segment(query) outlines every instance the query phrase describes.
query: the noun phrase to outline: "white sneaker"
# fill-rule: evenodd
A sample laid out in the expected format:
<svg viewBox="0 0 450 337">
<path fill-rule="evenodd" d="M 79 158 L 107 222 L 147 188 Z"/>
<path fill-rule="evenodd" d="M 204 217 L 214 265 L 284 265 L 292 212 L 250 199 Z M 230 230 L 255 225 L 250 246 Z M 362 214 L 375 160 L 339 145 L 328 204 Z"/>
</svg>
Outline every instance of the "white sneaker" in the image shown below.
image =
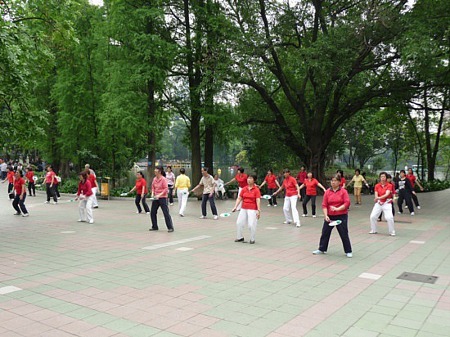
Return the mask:
<svg viewBox="0 0 450 337">
<path fill-rule="evenodd" d="M 136 211 L 136 214 L 140 214 L 142 212 Z"/>
<path fill-rule="evenodd" d="M 394 231 L 390 233 L 390 236 L 396 236 L 396 235 L 395 231 Z"/>
<path fill-rule="evenodd" d="M 216 215 L 214 215 L 213 219 L 216 220 L 218 220 L 220 218 Z"/>
<path fill-rule="evenodd" d="M 24 213 L 23 215 L 22 213 L 22 217 L 27 217 L 30 215 L 28 213 Z"/>
<path fill-rule="evenodd" d="M 206 216 L 200 216 L 199 219 L 206 219 Z"/>
<path fill-rule="evenodd" d="M 149 215 L 150 213 L 151 212 L 147 212 L 145 213 Z"/>
<path fill-rule="evenodd" d="M 368 233 L 371 234 L 377 234 L 377 232 L 373 230 L 372 230 Z"/>
<path fill-rule="evenodd" d="M 348 258 L 352 258 L 353 256 L 353 254 L 351 253 L 346 253 L 346 255 Z"/>
<path fill-rule="evenodd" d="M 44 204 L 49 204 L 49 201 L 45 201 Z"/>
<path fill-rule="evenodd" d="M 404 213 L 399 211 L 398 214 L 401 215 Z"/>
<path fill-rule="evenodd" d="M 57 202 L 52 202 L 53 205 L 57 205 L 59 203 Z"/>
<path fill-rule="evenodd" d="M 89 223 L 89 224 L 93 224 L 94 222 L 94 220 L 90 220 Z"/>
<path fill-rule="evenodd" d="M 316 250 L 312 252 L 315 256 L 316 255 L 324 254 L 326 253 L 319 250 Z"/>
<path fill-rule="evenodd" d="M 315 218 L 318 216 L 314 215 L 311 217 Z"/>
<path fill-rule="evenodd" d="M 277 207 L 279 205 L 275 204 L 274 207 Z"/>
<path fill-rule="evenodd" d="M 297 224 L 296 222 L 296 226 L 297 228 L 301 227 L 301 225 L 299 221 Z"/>
<path fill-rule="evenodd" d="M 302 217 L 307 217 L 307 214 L 302 214 Z"/>
<path fill-rule="evenodd" d="M 271 207 L 273 205 L 267 204 L 268 207 Z"/>
<path fill-rule="evenodd" d="M 417 206 L 417 210 L 418 208 L 420 211 L 421 207 L 422 206 Z"/>
<path fill-rule="evenodd" d="M 170 206 L 173 206 L 175 204 L 171 203 L 170 202 Z"/>
<path fill-rule="evenodd" d="M 86 222 L 84 220 L 80 219 L 78 219 L 77 222 Z"/>
<path fill-rule="evenodd" d="M 416 214 L 413 212 L 412 211 L 410 215 L 413 216 Z"/>
<path fill-rule="evenodd" d="M 291 224 L 291 221 L 284 221 L 283 224 Z"/>
</svg>

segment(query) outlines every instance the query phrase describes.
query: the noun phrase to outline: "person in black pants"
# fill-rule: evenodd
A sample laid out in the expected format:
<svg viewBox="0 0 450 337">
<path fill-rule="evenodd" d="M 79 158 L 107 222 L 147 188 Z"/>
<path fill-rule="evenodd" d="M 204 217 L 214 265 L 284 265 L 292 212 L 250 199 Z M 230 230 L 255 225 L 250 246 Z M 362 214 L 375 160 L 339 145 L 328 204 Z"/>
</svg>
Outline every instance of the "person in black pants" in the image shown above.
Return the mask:
<svg viewBox="0 0 450 337">
<path fill-rule="evenodd" d="M 142 211 L 140 204 L 142 201 L 142 204 L 146 213 L 146 214 L 150 214 L 150 210 L 148 205 L 146 201 L 146 196 L 148 192 L 147 185 L 144 175 L 144 174 L 140 171 L 136 173 L 136 180 L 135 187 L 128 192 L 130 194 L 134 191 L 136 190 L 136 193 L 135 204 L 137 208 L 137 212 L 139 215 Z"/>
<path fill-rule="evenodd" d="M 409 210 L 411 215 L 414 216 L 414 207 L 412 201 L 412 194 L 413 188 L 409 180 L 406 176 L 405 170 L 401 170 L 399 179 L 396 183 L 396 188 L 398 191 L 399 199 L 398 197 L 398 202 L 399 214 L 403 214 L 403 208 L 402 210 L 403 203 L 404 199 Z"/>
<path fill-rule="evenodd" d="M 34 198 L 36 196 L 35 191 L 34 173 L 32 167 L 27 167 L 26 170 L 26 179 L 28 182 L 28 187 L 29 195 L 32 196 L 33 194 Z"/>
<path fill-rule="evenodd" d="M 15 196 L 12 205 L 13 207 L 16 211 L 15 215 L 21 215 L 25 217 L 29 216 L 28 212 L 25 206 L 26 192 L 26 184 L 21 170 L 17 170 L 15 174 L 14 186 L 15 192 Z"/>
<path fill-rule="evenodd" d="M 267 182 L 267 194 L 272 196 L 270 200 L 269 198 L 269 202 L 268 206 L 272 206 L 276 207 L 277 205 L 277 199 L 276 195 L 272 195 L 278 190 L 276 189 L 280 188 L 280 184 L 278 182 L 277 178 L 274 174 L 272 169 L 269 169 L 265 178 L 263 182 L 259 187 L 261 189 Z"/>
<path fill-rule="evenodd" d="M 157 212 L 160 207 L 164 215 L 166 225 L 168 229 L 168 232 L 173 232 L 174 230 L 172 219 L 169 213 L 169 210 L 167 202 L 168 190 L 168 184 L 167 180 L 163 175 L 164 171 L 162 167 L 156 167 L 154 173 L 155 171 L 155 177 L 152 183 L 152 198 L 154 198 L 151 209 L 151 217 L 152 227 L 148 230 L 152 231 L 156 231 L 159 229 L 157 223 Z"/>
</svg>

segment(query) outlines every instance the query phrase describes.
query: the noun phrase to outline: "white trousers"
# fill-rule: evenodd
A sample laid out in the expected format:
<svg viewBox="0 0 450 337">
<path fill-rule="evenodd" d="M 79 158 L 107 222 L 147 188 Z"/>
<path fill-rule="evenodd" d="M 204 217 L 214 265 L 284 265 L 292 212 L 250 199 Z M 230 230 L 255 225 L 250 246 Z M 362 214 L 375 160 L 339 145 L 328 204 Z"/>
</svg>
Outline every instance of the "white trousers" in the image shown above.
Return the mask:
<svg viewBox="0 0 450 337">
<path fill-rule="evenodd" d="M 251 241 L 255 241 L 255 237 L 257 224 L 257 215 L 256 217 L 257 211 L 255 210 L 245 209 L 241 209 L 238 216 L 236 224 L 237 226 L 237 238 L 239 239 L 243 238 L 243 236 L 242 232 L 245 225 L 248 225 L 248 227 L 250 231 L 250 239 Z"/>
<path fill-rule="evenodd" d="M 389 233 L 395 233 L 394 224 L 394 218 L 392 212 L 392 205 L 389 203 L 385 202 L 384 204 L 380 205 L 379 203 L 375 203 L 372 211 L 370 217 L 371 230 L 375 232 L 377 231 L 377 220 L 382 211 L 388 225 Z"/>
<path fill-rule="evenodd" d="M 93 220 L 93 213 L 92 209 L 93 205 L 93 199 L 92 195 L 85 199 L 81 199 L 79 202 L 79 215 L 81 220 L 84 221 L 88 222 L 92 220 Z"/>
<path fill-rule="evenodd" d="M 189 194 L 187 187 L 183 189 L 177 189 L 177 195 L 179 207 L 179 214 L 183 216 L 187 205 L 187 202 Z"/>
<path fill-rule="evenodd" d="M 242 203 L 242 199 L 241 202 L 238 204 L 236 210 L 237 208 L 237 211 L 241 210 Z M 238 197 L 237 195 L 238 199 L 241 193 L 242 189 L 240 186 L 238 189 Z"/>
<path fill-rule="evenodd" d="M 98 207 L 98 202 L 96 196 L 96 192 L 97 194 L 98 187 L 94 187 L 90 188 L 92 189 L 92 194 L 93 192 L 92 197 L 92 207 Z"/>
<path fill-rule="evenodd" d="M 292 222 L 292 219 L 295 224 L 299 224 L 300 222 L 299 218 L 299 214 L 297 210 L 297 205 L 298 195 L 288 197 L 286 196 L 284 200 L 283 211 L 285 216 L 285 220 L 288 222 Z M 291 215 L 291 209 L 292 211 L 292 218 Z"/>
</svg>

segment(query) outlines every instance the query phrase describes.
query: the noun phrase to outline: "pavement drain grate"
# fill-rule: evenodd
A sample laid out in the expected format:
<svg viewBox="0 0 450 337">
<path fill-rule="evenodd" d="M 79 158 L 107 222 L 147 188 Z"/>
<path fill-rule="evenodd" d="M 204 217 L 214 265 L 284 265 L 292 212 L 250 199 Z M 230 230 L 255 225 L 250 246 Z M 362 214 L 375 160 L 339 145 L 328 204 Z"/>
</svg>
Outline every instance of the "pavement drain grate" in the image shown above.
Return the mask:
<svg viewBox="0 0 450 337">
<path fill-rule="evenodd" d="M 436 281 L 438 277 L 437 276 L 427 275 L 415 273 L 408 272 L 404 272 L 396 279 L 399 279 L 411 281 L 426 283 L 434 284 Z"/>
</svg>

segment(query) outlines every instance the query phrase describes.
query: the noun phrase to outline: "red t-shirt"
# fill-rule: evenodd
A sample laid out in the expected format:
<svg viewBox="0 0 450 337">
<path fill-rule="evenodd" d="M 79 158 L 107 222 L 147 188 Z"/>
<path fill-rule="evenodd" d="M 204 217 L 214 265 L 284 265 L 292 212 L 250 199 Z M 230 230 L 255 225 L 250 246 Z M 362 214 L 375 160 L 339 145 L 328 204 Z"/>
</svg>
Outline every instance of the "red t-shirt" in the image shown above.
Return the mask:
<svg viewBox="0 0 450 337">
<path fill-rule="evenodd" d="M 14 175 L 15 175 L 14 171 L 8 171 L 7 176 L 8 181 L 11 185 L 14 181 Z"/>
<path fill-rule="evenodd" d="M 378 183 L 375 185 L 374 192 L 376 192 L 378 194 L 378 198 L 379 197 L 383 196 L 386 192 L 388 189 L 390 192 L 390 193 L 388 197 L 379 200 L 381 204 L 382 203 L 386 202 L 387 199 L 392 199 L 393 196 L 392 191 L 392 184 L 386 182 L 385 185 L 380 184 L 382 183 Z"/>
<path fill-rule="evenodd" d="M 414 175 L 415 174 L 407 174 L 406 177 L 411 183 L 412 187 L 414 187 L 415 186 L 416 178 Z"/>
<path fill-rule="evenodd" d="M 142 187 L 144 187 L 144 194 L 147 194 L 148 192 L 147 184 L 145 179 L 143 178 L 139 179 L 137 179 L 135 185 L 136 189 L 136 193 L 139 195 L 143 194 L 142 193 Z"/>
<path fill-rule="evenodd" d="M 34 172 L 32 171 L 28 171 L 26 174 L 26 178 L 27 178 L 29 182 L 34 182 L 33 178 L 34 176 Z"/>
<path fill-rule="evenodd" d="M 235 177 L 236 181 L 237 181 L 240 188 L 246 187 L 248 184 L 247 180 L 248 176 L 248 175 L 244 173 L 241 175 L 237 174 Z"/>
<path fill-rule="evenodd" d="M 336 192 L 330 187 L 325 193 L 323 198 L 322 207 L 327 209 L 327 214 L 332 216 L 333 215 L 340 215 L 347 214 L 350 206 L 350 199 L 346 190 L 340 187 Z M 346 209 L 339 211 L 332 211 L 330 206 L 339 207 L 344 204 Z"/>
<path fill-rule="evenodd" d="M 261 194 L 259 188 L 255 186 L 251 189 L 247 186 L 242 189 L 240 196 L 242 199 L 242 209 L 257 210 L 257 204 L 256 199 L 261 198 Z"/>
<path fill-rule="evenodd" d="M 86 195 L 84 196 L 89 196 L 93 194 L 91 187 L 91 182 L 88 180 L 86 180 L 85 183 L 80 182 L 78 188 L 77 194 L 78 196 L 81 194 Z"/>
<path fill-rule="evenodd" d="M 288 176 L 288 177 L 284 179 L 282 187 L 283 186 L 285 189 L 285 195 L 288 197 L 297 195 L 298 193 L 296 185 L 297 185 L 297 182 L 295 178 L 291 176 Z"/>
<path fill-rule="evenodd" d="M 266 175 L 265 180 L 269 189 L 273 189 L 277 188 L 277 186 L 275 182 L 277 178 L 274 174 L 270 174 L 272 175 Z"/>
<path fill-rule="evenodd" d="M 17 195 L 20 195 L 22 192 L 22 186 L 25 185 L 25 181 L 24 178 L 19 178 L 21 179 L 16 179 L 16 181 L 14 183 L 14 188 L 16 192 Z M 26 189 L 24 193 L 25 195 L 26 193 Z"/>
<path fill-rule="evenodd" d="M 46 185 L 47 183 L 51 184 L 53 181 L 53 179 L 56 175 L 54 171 L 48 171 L 46 175 L 45 181 Z M 56 179 L 55 180 L 56 182 Z"/>
<path fill-rule="evenodd" d="M 91 184 L 91 188 L 95 188 L 97 187 L 96 178 L 95 174 L 92 174 L 92 173 L 88 175 L 88 180 L 89 180 Z"/>
<path fill-rule="evenodd" d="M 303 183 L 306 187 L 306 195 L 312 196 L 316 196 L 317 194 L 317 187 L 319 183 L 315 178 L 310 179 L 312 180 L 306 179 L 305 179 Z"/>
<path fill-rule="evenodd" d="M 395 186 L 395 183 L 391 181 L 390 183 L 392 187 L 392 191 L 391 189 L 392 192 L 392 196 L 393 195 L 397 194 Z"/>
<path fill-rule="evenodd" d="M 297 181 L 301 184 L 303 184 L 305 180 L 306 178 L 307 180 L 307 172 L 305 171 L 300 171 L 297 176 Z"/>
<path fill-rule="evenodd" d="M 341 177 L 341 181 L 339 186 L 342 188 L 343 188 L 346 182 L 346 179 L 343 177 Z"/>
</svg>

